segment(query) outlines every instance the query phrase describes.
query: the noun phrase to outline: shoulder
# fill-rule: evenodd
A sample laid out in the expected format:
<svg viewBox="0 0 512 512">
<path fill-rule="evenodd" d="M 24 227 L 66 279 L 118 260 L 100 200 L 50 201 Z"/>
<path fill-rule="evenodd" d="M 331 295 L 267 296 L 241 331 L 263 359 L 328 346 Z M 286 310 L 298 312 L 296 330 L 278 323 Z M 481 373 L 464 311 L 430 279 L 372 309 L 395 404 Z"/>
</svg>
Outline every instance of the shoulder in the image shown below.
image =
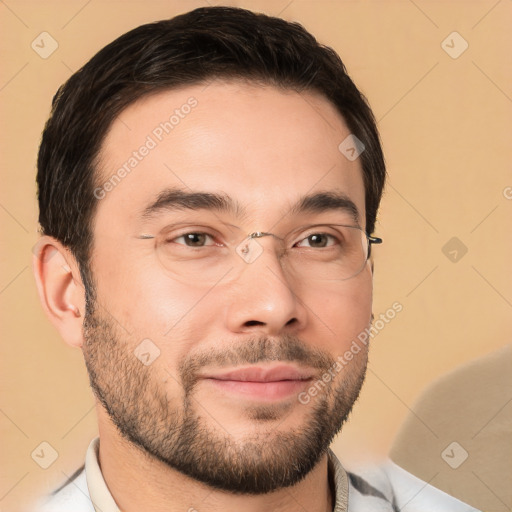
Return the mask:
<svg viewBox="0 0 512 512">
<path fill-rule="evenodd" d="M 506 400 L 512 396 L 512 343 L 497 351 L 463 364 L 429 384 L 416 400 L 397 434 L 390 451 L 390 457 L 397 465 L 424 480 L 432 481 L 435 486 L 450 494 L 483 510 L 504 506 L 512 507 L 510 488 L 512 479 L 512 444 L 509 439 L 512 428 L 512 402 Z"/>
<path fill-rule="evenodd" d="M 394 512 L 396 509 L 393 504 L 393 495 L 391 487 L 385 473 L 376 469 L 368 479 L 368 475 L 363 476 L 345 470 L 334 452 L 330 448 L 328 453 L 329 469 L 329 474 L 332 478 L 332 484 L 335 491 L 336 499 L 334 512 L 343 512 L 347 510 L 351 512 Z"/>
<path fill-rule="evenodd" d="M 71 509 L 74 512 L 94 512 L 94 508 L 90 499 L 86 479 L 85 467 L 82 466 L 65 482 L 58 488 L 49 495 L 44 497 L 36 503 L 31 512 L 69 512 Z"/>
<path fill-rule="evenodd" d="M 478 510 L 440 490 L 410 473 L 388 459 L 387 461 L 378 466 L 367 468 L 356 473 L 349 473 L 352 493 L 356 502 L 363 503 L 363 499 L 367 501 L 372 498 L 376 504 L 386 501 L 392 506 L 389 510 L 405 512 L 430 512 L 434 510 L 438 512 L 478 512 Z M 385 510 L 389 509 L 371 507 L 365 510 Z"/>
<path fill-rule="evenodd" d="M 349 512 L 394 512 L 399 510 L 396 505 L 392 486 L 385 472 L 381 468 L 375 467 L 367 468 L 363 471 L 353 472 L 347 472 L 349 483 Z"/>
</svg>

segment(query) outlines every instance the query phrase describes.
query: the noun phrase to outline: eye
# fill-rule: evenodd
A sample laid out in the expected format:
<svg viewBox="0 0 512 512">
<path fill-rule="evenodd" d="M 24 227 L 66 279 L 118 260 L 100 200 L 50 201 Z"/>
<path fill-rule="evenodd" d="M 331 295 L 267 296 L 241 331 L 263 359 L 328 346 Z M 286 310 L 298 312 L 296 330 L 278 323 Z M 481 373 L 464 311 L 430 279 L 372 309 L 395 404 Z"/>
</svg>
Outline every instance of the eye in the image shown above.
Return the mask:
<svg viewBox="0 0 512 512">
<path fill-rule="evenodd" d="M 321 248 L 326 247 L 328 243 L 328 239 L 332 239 L 335 242 L 340 242 L 334 236 L 326 233 L 315 233 L 310 235 L 298 243 L 297 245 L 304 247 L 303 243 L 306 241 L 310 244 L 310 247 L 315 248 Z M 329 244 L 332 246 L 333 244 Z"/>
<path fill-rule="evenodd" d="M 206 244 L 207 239 L 211 239 L 213 242 L 213 237 L 207 233 L 199 232 L 189 232 L 181 235 L 173 239 L 168 240 L 168 243 L 176 243 L 190 247 L 202 247 L 216 244 Z M 183 239 L 184 243 L 179 242 L 177 241 Z"/>
</svg>

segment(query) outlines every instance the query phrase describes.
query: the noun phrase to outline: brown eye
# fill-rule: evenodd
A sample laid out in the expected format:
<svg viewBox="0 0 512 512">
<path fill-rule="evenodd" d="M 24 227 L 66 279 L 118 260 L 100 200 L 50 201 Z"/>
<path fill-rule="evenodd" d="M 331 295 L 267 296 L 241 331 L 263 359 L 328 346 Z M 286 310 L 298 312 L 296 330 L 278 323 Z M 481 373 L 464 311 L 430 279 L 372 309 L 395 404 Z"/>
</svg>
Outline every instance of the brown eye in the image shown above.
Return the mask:
<svg viewBox="0 0 512 512">
<path fill-rule="evenodd" d="M 335 240 L 334 236 L 324 233 L 316 233 L 310 235 L 303 240 L 297 245 L 301 246 L 305 245 L 301 245 L 306 241 L 308 242 L 310 247 L 315 248 L 322 248 L 328 246 L 328 238 Z"/>
<path fill-rule="evenodd" d="M 314 246 L 315 247 L 325 247 L 327 243 L 327 238 L 325 235 L 321 234 L 313 234 L 315 235 L 310 235 L 308 238 L 310 245 Z"/>
<path fill-rule="evenodd" d="M 198 232 L 190 232 L 181 235 L 169 241 L 169 242 L 173 242 L 190 247 L 203 247 L 207 245 L 205 242 L 208 238 L 212 238 L 210 234 Z M 176 241 L 182 239 L 183 239 L 185 243 L 178 242 Z"/>
</svg>

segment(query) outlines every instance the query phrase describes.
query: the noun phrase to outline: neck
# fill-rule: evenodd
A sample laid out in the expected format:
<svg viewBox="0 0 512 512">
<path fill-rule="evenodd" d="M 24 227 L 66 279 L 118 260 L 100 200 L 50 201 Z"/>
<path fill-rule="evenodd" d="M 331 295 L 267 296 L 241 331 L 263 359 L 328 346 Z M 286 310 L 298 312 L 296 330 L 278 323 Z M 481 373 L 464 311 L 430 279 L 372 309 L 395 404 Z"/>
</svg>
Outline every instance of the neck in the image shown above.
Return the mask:
<svg viewBox="0 0 512 512">
<path fill-rule="evenodd" d="M 323 456 L 319 462 L 301 482 L 293 486 L 262 495 L 238 495 L 214 489 L 182 474 L 150 456 L 124 439 L 103 412 L 98 411 L 100 432 L 99 462 L 102 474 L 108 488 L 119 508 L 123 512 L 133 512 L 143 510 L 154 512 L 221 512 L 237 512 L 241 510 L 248 512 L 267 512 L 271 510 L 277 512 L 295 512 L 298 508 L 310 512 L 329 512 L 333 510 L 334 501 L 329 484 L 327 455 Z"/>
</svg>

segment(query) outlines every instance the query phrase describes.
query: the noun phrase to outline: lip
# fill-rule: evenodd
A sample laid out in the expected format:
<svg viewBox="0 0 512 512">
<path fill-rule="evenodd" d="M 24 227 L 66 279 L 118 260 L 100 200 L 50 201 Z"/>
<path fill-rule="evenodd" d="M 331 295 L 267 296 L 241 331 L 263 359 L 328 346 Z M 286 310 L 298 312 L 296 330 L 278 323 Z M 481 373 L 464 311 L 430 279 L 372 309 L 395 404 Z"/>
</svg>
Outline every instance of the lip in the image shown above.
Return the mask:
<svg viewBox="0 0 512 512">
<path fill-rule="evenodd" d="M 226 381 L 255 382 L 263 383 L 267 382 L 288 381 L 300 381 L 309 380 L 314 377 L 314 372 L 310 369 L 297 367 L 292 365 L 285 365 L 281 364 L 276 366 L 253 366 L 238 367 L 234 369 L 209 373 L 204 376 L 204 378 Z"/>
<path fill-rule="evenodd" d="M 283 400 L 295 396 L 308 385 L 313 378 L 314 374 L 313 370 L 287 365 L 280 365 L 268 367 L 256 366 L 249 366 L 209 373 L 202 377 L 204 382 L 209 383 L 216 389 L 229 396 L 236 395 L 241 398 L 255 401 L 272 402 Z"/>
</svg>

